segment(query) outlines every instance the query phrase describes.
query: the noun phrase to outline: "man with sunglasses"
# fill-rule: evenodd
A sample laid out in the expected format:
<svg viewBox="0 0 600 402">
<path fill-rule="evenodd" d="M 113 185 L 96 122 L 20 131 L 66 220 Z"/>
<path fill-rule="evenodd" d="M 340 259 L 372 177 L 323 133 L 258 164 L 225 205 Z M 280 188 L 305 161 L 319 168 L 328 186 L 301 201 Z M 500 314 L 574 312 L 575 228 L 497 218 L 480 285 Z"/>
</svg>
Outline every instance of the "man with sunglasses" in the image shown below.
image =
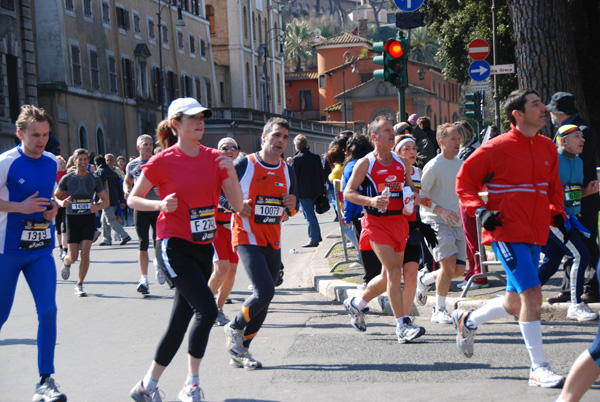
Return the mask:
<svg viewBox="0 0 600 402">
<path fill-rule="evenodd" d="M 229 296 L 234 284 L 239 260 L 237 253 L 232 246 L 231 220 L 234 212 L 223 192 L 221 192 L 219 203 L 216 214 L 217 231 L 213 243 L 214 250 L 213 263 L 213 271 L 208 284 L 213 293 L 217 295 L 216 302 L 218 310 L 218 315 L 214 325 L 222 326 L 226 325 L 231 320 L 223 313 L 223 308 Z M 238 158 L 240 150 L 238 145 L 234 138 L 226 137 L 220 140 L 217 147 L 219 151 L 235 160 Z"/>
</svg>

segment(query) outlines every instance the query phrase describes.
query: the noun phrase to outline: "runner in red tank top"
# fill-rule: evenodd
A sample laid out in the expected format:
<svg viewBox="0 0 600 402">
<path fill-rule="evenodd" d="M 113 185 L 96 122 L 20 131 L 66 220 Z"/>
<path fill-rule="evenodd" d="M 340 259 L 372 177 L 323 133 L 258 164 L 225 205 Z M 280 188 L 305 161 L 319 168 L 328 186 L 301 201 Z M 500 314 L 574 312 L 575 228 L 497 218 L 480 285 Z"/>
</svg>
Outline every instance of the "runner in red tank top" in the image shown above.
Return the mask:
<svg viewBox="0 0 600 402">
<path fill-rule="evenodd" d="M 224 327 L 227 348 L 232 355 L 230 363 L 234 367 L 250 369 L 262 368 L 262 363 L 254 359 L 248 351 L 249 345 L 261 327 L 266 317 L 269 305 L 274 295 L 276 282 L 281 267 L 280 236 L 283 215 L 294 215 L 297 208 L 296 185 L 294 171 L 281 157 L 289 140 L 289 123 L 281 118 L 271 118 L 263 129 L 261 150 L 235 162 L 244 200 L 244 208 L 234 216 L 233 232 L 233 243 L 242 261 L 253 287 L 253 293 L 244 303 L 241 310 L 231 322 Z"/>
<path fill-rule="evenodd" d="M 367 128 L 376 149 L 356 164 L 344 193 L 344 198 L 353 203 L 365 206 L 366 213 L 362 221 L 361 244 L 368 240 L 383 265 L 382 273 L 370 281 L 361 297 L 349 298 L 343 302 L 351 318 L 352 327 L 360 331 L 366 331 L 366 324 L 364 318 L 367 303 L 382 293 L 387 292 L 397 325 L 396 332 L 399 342 L 409 342 L 423 335 L 426 329 L 414 326 L 408 316 L 404 314 L 401 284 L 403 269 L 403 258 L 408 232 L 408 224 L 404 215 L 402 191 L 405 184 L 412 186 L 410 176 L 405 168 L 406 164 L 392 152 L 395 136 L 392 123 L 386 117 L 378 117 Z M 366 189 L 366 196 L 357 191 L 360 186 Z M 384 192 L 387 187 L 391 194 L 386 197 Z M 415 201 L 417 204 L 420 200 L 417 194 Z"/>
</svg>

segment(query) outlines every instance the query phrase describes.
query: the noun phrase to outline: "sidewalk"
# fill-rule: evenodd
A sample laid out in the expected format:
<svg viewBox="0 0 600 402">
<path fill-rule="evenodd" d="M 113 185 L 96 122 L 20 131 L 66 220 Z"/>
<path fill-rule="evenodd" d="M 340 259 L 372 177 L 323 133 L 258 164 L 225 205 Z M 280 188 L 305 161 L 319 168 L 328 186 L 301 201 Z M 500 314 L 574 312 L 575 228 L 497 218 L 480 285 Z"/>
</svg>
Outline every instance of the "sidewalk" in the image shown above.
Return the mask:
<svg viewBox="0 0 600 402">
<path fill-rule="evenodd" d="M 332 245 L 342 239 L 337 228 L 326 235 L 308 263 L 308 268 L 312 271 L 313 285 L 316 290 L 328 298 L 341 303 L 348 297 L 361 295 L 362 291 L 358 290 L 354 284 L 336 278 L 331 274 L 328 260 L 325 256 Z M 460 297 L 462 290 L 456 287 L 463 280 L 453 279 L 447 299 L 448 308 L 452 310 L 459 308 L 473 311 L 491 299 L 504 294 L 504 283 L 493 277 L 489 277 L 489 288 L 470 290 L 465 298 Z M 543 301 L 541 312 L 541 321 L 567 321 L 566 315 L 569 303 L 549 304 L 544 300 L 559 293 L 562 279 L 562 268 L 542 287 Z M 392 310 L 386 293 L 373 300 L 368 305 L 371 312 L 392 315 Z M 435 302 L 435 294 L 432 290 L 429 294 L 427 304 L 423 306 L 413 305 L 412 313 L 415 317 L 430 318 Z M 600 303 L 594 303 L 589 305 L 592 310 L 596 312 L 600 311 Z M 493 267 L 489 270 L 503 272 L 500 267 Z M 590 321 L 587 325 L 598 325 L 596 321 Z"/>
</svg>

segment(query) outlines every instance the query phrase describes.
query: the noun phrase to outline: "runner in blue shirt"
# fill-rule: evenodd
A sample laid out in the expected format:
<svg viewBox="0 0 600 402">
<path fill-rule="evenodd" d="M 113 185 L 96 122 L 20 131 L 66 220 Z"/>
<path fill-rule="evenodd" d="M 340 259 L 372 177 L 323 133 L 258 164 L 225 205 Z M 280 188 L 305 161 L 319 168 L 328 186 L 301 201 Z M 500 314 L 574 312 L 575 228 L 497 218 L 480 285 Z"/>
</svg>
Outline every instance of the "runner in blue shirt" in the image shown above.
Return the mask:
<svg viewBox="0 0 600 402">
<path fill-rule="evenodd" d="M 68 398 L 58 390 L 58 386 L 50 375 L 54 373 L 54 354 L 57 330 L 57 308 L 55 299 L 56 287 L 56 269 L 52 252 L 54 245 L 54 228 L 52 222 L 58 210 L 57 204 L 51 199 L 56 179 L 57 161 L 54 155 L 44 150 L 49 138 L 49 132 L 52 125 L 52 118 L 42 109 L 29 105 L 24 105 L 16 122 L 17 134 L 21 142 L 18 146 L 0 155 L 0 330 L 8 318 L 13 302 L 19 276 L 22 271 L 31 290 L 35 302 L 39 324 L 37 339 L 39 379 L 32 401 L 65 402 Z"/>
</svg>

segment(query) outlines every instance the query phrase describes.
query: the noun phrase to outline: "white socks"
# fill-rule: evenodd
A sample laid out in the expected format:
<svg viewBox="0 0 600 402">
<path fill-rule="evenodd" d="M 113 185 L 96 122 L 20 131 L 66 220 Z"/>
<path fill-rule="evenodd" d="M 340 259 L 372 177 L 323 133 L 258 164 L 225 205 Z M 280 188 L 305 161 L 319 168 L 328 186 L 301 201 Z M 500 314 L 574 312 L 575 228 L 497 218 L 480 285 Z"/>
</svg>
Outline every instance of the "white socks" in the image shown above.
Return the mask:
<svg viewBox="0 0 600 402">
<path fill-rule="evenodd" d="M 199 376 L 193 376 L 188 374 L 186 380 L 185 385 L 188 386 L 192 386 L 194 385 L 199 386 Z"/>
<path fill-rule="evenodd" d="M 361 311 L 367 306 L 367 302 L 362 299 L 362 297 L 355 297 L 352 302 L 357 309 Z"/>
<path fill-rule="evenodd" d="M 435 280 L 434 272 L 429 272 L 422 276 L 421 283 L 422 281 L 423 285 L 428 286 L 434 283 L 436 279 Z"/>
<path fill-rule="evenodd" d="M 503 305 L 504 297 L 499 297 L 490 301 L 484 305 L 480 308 L 474 311 L 470 314 L 469 319 L 467 323 L 467 327 L 474 329 L 478 328 L 479 325 L 490 321 L 508 317 L 510 314 L 505 310 Z"/>
<path fill-rule="evenodd" d="M 142 386 L 150 391 L 155 391 L 157 387 L 158 381 L 151 378 L 149 374 L 146 374 L 143 379 L 142 382 Z"/>
<path fill-rule="evenodd" d="M 527 349 L 529 353 L 532 364 L 532 367 L 540 366 L 546 363 L 542 346 L 542 336 L 541 321 L 528 322 L 519 322 L 519 324 L 525 343 Z"/>
<path fill-rule="evenodd" d="M 446 308 L 446 296 L 442 296 L 436 293 L 436 311 L 437 311 L 441 308 Z"/>
</svg>

